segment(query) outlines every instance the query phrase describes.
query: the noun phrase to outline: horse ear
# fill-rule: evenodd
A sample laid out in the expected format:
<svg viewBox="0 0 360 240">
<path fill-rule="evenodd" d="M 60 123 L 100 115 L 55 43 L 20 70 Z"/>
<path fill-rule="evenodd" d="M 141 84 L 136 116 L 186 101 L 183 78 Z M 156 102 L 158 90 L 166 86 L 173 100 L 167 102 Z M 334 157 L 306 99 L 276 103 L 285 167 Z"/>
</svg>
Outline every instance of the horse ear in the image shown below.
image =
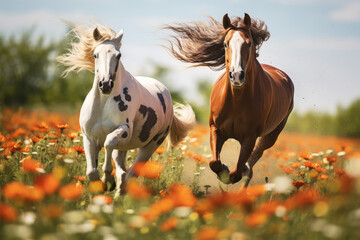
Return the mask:
<svg viewBox="0 0 360 240">
<path fill-rule="evenodd" d="M 99 31 L 98 28 L 95 28 L 93 32 L 93 38 L 97 41 L 99 41 L 102 37 L 102 36 Z"/>
<path fill-rule="evenodd" d="M 243 20 L 246 27 L 250 28 L 251 24 L 251 20 L 250 16 L 246 13 L 245 12 L 244 19 L 245 20 Z"/>
<path fill-rule="evenodd" d="M 225 14 L 223 17 L 223 25 L 224 29 L 227 29 L 233 26 L 231 23 L 231 21 L 229 17 L 228 18 L 228 14 Z"/>
<path fill-rule="evenodd" d="M 117 35 L 114 40 L 117 44 L 120 48 L 122 38 L 124 33 L 124 31 L 122 28 L 119 33 Z"/>
</svg>

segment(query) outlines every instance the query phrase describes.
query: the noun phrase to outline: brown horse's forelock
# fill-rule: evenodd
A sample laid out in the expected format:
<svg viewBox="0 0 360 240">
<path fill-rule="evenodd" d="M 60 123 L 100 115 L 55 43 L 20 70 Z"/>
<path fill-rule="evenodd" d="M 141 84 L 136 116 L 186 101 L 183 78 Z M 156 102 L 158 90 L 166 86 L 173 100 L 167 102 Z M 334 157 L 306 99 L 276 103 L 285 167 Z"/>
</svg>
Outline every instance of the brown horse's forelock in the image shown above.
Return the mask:
<svg viewBox="0 0 360 240">
<path fill-rule="evenodd" d="M 165 46 L 174 57 L 181 61 L 193 64 L 189 67 L 207 66 L 215 70 L 222 70 L 225 66 L 225 53 L 223 45 L 224 40 L 227 33 L 230 29 L 224 30 L 223 26 L 220 22 L 216 21 L 213 17 L 209 16 L 209 22 L 198 21 L 187 23 L 179 23 L 172 25 L 166 25 L 162 28 L 174 32 L 169 41 L 169 46 Z M 253 41 L 256 51 L 256 56 L 258 56 L 259 49 L 263 42 L 264 41 L 268 40 L 271 34 L 267 31 L 267 27 L 263 21 L 252 19 L 250 30 Z M 232 20 L 232 24 L 238 29 L 243 29 L 242 21 L 240 17 L 236 17 Z"/>
</svg>

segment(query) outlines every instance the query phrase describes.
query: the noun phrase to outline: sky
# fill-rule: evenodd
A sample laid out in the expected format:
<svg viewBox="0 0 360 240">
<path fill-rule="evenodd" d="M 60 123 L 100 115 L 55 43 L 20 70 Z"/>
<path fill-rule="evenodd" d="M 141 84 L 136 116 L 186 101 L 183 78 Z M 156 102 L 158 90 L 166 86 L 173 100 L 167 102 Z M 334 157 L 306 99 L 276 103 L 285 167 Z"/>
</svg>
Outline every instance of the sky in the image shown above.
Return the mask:
<svg viewBox="0 0 360 240">
<path fill-rule="evenodd" d="M 177 61 L 161 46 L 168 33 L 159 30 L 160 25 L 170 23 L 208 20 L 206 15 L 211 15 L 220 22 L 226 12 L 231 16 L 243 16 L 246 11 L 251 17 L 265 21 L 271 34 L 270 39 L 262 45 L 258 60 L 262 63 L 270 64 L 285 71 L 293 80 L 295 87 L 295 109 L 301 113 L 309 110 L 335 113 L 338 105 L 347 106 L 360 96 L 360 78 L 358 72 L 360 68 L 360 0 L 214 0 L 185 0 L 177 1 L 155 0 L 63 0 L 59 1 L 43 0 L 0 0 L 0 34 L 5 36 L 18 35 L 35 26 L 35 35 L 43 35 L 50 40 L 59 40 L 67 33 L 66 25 L 59 19 L 65 19 L 84 25 L 95 19 L 100 19 L 117 32 L 123 28 L 124 34 L 121 52 L 124 66 L 133 75 L 151 75 L 152 62 L 168 66 L 171 70 L 168 80 L 179 90 L 183 91 L 186 99 L 193 102 L 201 101 L 196 89 L 196 83 L 202 79 L 209 79 L 212 83 L 221 74 L 206 67 L 188 68 L 187 64 Z"/>
</svg>

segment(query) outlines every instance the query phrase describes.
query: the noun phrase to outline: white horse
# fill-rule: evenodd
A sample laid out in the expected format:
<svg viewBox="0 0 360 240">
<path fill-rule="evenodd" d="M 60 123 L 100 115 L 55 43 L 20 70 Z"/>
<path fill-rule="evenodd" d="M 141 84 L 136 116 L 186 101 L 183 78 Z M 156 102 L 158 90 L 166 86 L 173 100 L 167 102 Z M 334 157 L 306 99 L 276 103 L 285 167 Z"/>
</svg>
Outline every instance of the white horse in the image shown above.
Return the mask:
<svg viewBox="0 0 360 240">
<path fill-rule="evenodd" d="M 173 107 L 170 92 L 163 84 L 154 79 L 146 77 L 135 77 L 126 71 L 122 63 L 120 51 L 123 29 L 117 34 L 108 27 L 97 24 L 95 29 L 72 24 L 73 31 L 78 39 L 77 43 L 72 43 L 70 51 L 66 54 L 57 58 L 58 61 L 68 67 L 65 71 L 65 77 L 69 71 L 86 69 L 95 71 L 95 75 L 93 85 L 82 106 L 80 114 L 80 124 L 82 132 L 87 165 L 86 174 L 91 181 L 101 180 L 98 171 L 98 154 L 103 145 L 105 149 L 105 158 L 103 166 L 104 175 L 101 179 L 106 185 L 110 184 L 110 190 L 115 189 L 115 178 L 111 175 L 112 169 L 111 156 L 114 160 L 116 167 L 116 196 L 125 193 L 125 184 L 128 179 L 136 175 L 133 170 L 133 166 L 137 163 L 147 161 L 169 134 L 171 146 L 177 145 L 195 125 L 195 116 L 191 106 L 178 104 Z M 128 171 L 125 166 L 126 150 L 139 148 L 138 154 L 132 167 Z"/>
</svg>

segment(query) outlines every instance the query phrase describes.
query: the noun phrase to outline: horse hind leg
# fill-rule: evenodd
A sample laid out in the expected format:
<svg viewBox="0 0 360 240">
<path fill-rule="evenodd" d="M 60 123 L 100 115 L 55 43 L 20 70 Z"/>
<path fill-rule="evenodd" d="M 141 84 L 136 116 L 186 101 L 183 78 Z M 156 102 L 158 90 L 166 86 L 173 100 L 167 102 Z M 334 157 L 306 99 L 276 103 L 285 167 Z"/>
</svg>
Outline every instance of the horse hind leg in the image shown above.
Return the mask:
<svg viewBox="0 0 360 240">
<path fill-rule="evenodd" d="M 162 143 L 154 141 L 149 142 L 147 145 L 139 149 L 137 156 L 134 162 L 128 171 L 127 171 L 125 179 L 125 182 L 129 180 L 129 179 L 137 176 L 137 175 L 134 171 L 134 166 L 139 163 L 146 162 L 147 162 L 152 155 L 159 146 Z"/>
<path fill-rule="evenodd" d="M 245 187 L 247 187 L 248 186 L 253 175 L 253 167 L 262 156 L 264 151 L 267 149 L 271 148 L 275 143 L 279 135 L 283 129 L 287 121 L 287 116 L 273 131 L 268 134 L 264 136 L 259 138 L 254 149 L 249 158 L 249 159 L 246 164 L 246 168 L 245 170 L 244 168 L 243 175 L 247 176 L 247 179 L 245 183 Z"/>
</svg>

